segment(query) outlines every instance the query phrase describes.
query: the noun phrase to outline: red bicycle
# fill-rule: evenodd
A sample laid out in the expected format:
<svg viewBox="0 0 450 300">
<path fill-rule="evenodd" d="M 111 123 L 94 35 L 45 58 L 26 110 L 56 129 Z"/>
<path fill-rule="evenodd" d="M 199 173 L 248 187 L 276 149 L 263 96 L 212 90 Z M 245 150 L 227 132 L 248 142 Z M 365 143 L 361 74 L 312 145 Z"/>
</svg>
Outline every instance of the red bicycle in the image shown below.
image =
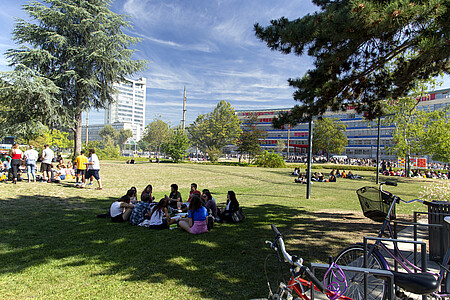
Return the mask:
<svg viewBox="0 0 450 300">
<path fill-rule="evenodd" d="M 346 286 L 346 281 L 344 273 L 336 264 L 331 263 L 324 277 L 324 282 L 330 282 L 326 287 L 313 273 L 309 268 L 303 265 L 303 259 L 294 255 L 292 256 L 286 251 L 284 241 L 282 235 L 279 231 L 276 226 L 272 224 L 271 227 L 275 234 L 275 240 L 272 242 L 267 240 L 266 242 L 271 248 L 277 252 L 279 261 L 283 261 L 289 265 L 290 273 L 291 274 L 288 283 L 280 282 L 275 293 L 272 291 L 271 286 L 268 280 L 269 292 L 269 296 L 262 299 L 277 300 L 282 299 L 291 300 L 295 298 L 308 300 L 310 299 L 307 294 L 308 290 L 314 289 L 314 291 L 324 294 L 331 300 L 340 299 L 353 299 L 342 295 L 346 289 L 341 287 Z M 268 279 L 268 272 L 265 263 L 266 277 Z"/>
</svg>

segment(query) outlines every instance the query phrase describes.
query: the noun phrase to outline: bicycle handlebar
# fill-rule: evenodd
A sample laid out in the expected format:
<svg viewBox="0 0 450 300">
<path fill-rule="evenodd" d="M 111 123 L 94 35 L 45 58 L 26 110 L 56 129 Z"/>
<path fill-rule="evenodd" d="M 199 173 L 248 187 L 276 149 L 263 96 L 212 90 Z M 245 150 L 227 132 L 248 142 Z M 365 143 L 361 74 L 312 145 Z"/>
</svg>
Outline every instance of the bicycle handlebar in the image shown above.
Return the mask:
<svg viewBox="0 0 450 300">
<path fill-rule="evenodd" d="M 316 278 L 314 274 L 310 270 L 310 269 L 303 265 L 303 258 L 293 257 L 286 251 L 285 246 L 282 235 L 274 224 L 270 225 L 275 234 L 275 242 L 265 242 L 270 244 L 271 248 L 277 251 L 277 247 L 276 245 L 278 242 L 280 250 L 283 255 L 285 262 L 289 263 L 292 267 L 298 267 L 300 270 L 300 274 L 305 274 L 308 279 L 313 282 L 313 283 L 322 293 L 327 290 L 327 289 L 320 280 Z"/>
</svg>

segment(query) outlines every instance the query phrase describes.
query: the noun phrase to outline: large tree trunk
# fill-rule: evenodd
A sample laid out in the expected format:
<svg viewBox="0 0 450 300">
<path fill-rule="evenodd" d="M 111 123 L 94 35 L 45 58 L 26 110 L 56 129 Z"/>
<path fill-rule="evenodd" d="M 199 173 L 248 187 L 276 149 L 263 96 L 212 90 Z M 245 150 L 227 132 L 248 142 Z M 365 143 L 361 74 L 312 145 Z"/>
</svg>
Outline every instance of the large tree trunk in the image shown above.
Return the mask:
<svg viewBox="0 0 450 300">
<path fill-rule="evenodd" d="M 78 156 L 80 154 L 81 150 L 81 144 L 82 122 L 82 114 L 80 113 L 75 116 L 76 119 L 74 131 L 74 158 Z"/>
</svg>

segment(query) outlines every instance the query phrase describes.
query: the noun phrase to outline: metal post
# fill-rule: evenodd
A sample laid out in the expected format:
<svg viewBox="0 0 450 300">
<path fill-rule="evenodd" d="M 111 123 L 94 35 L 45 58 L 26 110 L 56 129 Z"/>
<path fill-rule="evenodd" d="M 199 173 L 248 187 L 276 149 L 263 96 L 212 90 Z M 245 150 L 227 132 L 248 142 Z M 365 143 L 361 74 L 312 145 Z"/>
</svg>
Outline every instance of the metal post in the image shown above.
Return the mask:
<svg viewBox="0 0 450 300">
<path fill-rule="evenodd" d="M 381 117 L 378 117 L 378 126 L 377 143 L 377 148 L 376 171 L 376 183 L 378 186 L 379 182 L 379 173 L 380 155 L 380 142 L 381 124 Z"/>
<path fill-rule="evenodd" d="M 290 148 L 289 150 L 290 146 L 290 124 L 286 125 L 288 126 L 287 139 L 287 159 L 289 162 L 289 154 L 290 150 L 289 152 Z"/>
<path fill-rule="evenodd" d="M 308 138 L 308 153 L 307 172 L 307 188 L 306 199 L 310 199 L 311 197 L 311 172 L 312 152 L 312 135 L 313 133 L 312 128 L 313 124 L 312 117 L 309 121 L 309 125 L 308 129 L 309 133 Z"/>
<path fill-rule="evenodd" d="M 186 90 L 184 86 L 183 102 L 183 107 L 182 124 L 182 128 L 184 132 L 185 129 L 185 122 L 186 106 Z"/>
<path fill-rule="evenodd" d="M 88 135 L 89 119 L 89 110 L 87 110 L 86 113 L 86 139 L 85 144 L 87 148 L 88 145 Z"/>
</svg>

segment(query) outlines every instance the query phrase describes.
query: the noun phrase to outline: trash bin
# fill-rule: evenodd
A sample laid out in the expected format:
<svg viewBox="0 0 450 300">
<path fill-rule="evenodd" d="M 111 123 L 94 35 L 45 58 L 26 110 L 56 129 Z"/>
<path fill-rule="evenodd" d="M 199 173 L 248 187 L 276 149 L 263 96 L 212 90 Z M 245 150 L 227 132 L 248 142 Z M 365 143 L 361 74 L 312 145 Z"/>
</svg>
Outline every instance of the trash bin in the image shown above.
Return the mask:
<svg viewBox="0 0 450 300">
<path fill-rule="evenodd" d="M 434 201 L 430 203 L 427 203 L 428 207 L 428 224 L 437 224 L 444 225 L 441 227 L 429 227 L 429 255 L 431 260 L 433 261 L 442 263 L 444 257 L 450 245 L 450 235 L 449 226 L 444 221 L 444 217 L 450 215 L 450 203 L 446 201 Z"/>
</svg>

